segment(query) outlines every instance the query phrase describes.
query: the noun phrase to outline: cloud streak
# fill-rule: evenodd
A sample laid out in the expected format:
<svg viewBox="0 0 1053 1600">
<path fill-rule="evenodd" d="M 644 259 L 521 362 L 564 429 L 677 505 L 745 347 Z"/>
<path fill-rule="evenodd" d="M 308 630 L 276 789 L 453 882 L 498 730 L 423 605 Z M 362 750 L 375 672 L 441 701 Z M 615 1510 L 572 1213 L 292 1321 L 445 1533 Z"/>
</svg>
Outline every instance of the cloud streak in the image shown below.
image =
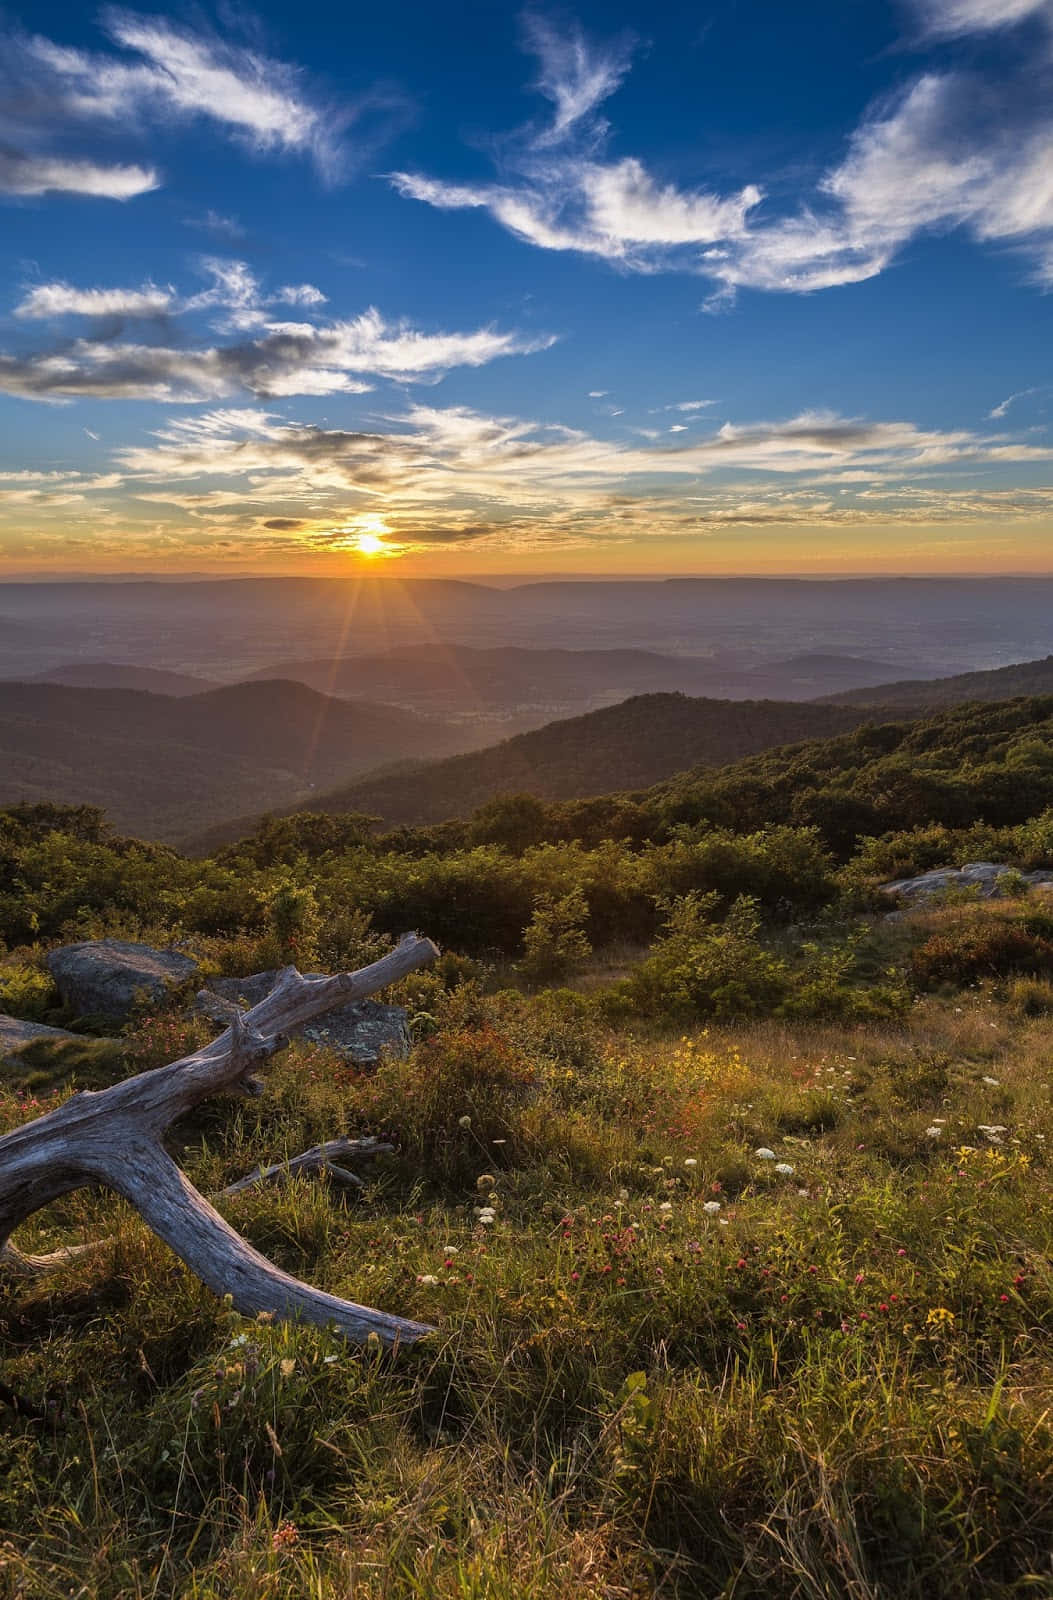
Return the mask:
<svg viewBox="0 0 1053 1600">
<path fill-rule="evenodd" d="M 31 152 L 0 144 L 0 192 L 19 197 L 39 197 L 53 192 L 124 201 L 143 195 L 159 187 L 160 179 L 154 168 L 132 164 L 114 165 L 85 159 Z"/>
<path fill-rule="evenodd" d="M 304 70 L 232 38 L 111 6 L 100 18 L 112 48 L 92 51 L 21 32 L 0 36 L 0 192 L 27 197 L 59 192 L 125 200 L 157 188 L 162 180 L 152 164 L 111 165 L 80 155 L 89 132 L 143 138 L 152 127 L 209 123 L 254 155 L 302 157 L 310 161 L 327 184 L 345 177 L 354 149 L 360 160 L 406 121 L 412 112 L 406 96 L 392 86 L 377 85 L 354 100 L 334 101 L 310 82 Z M 76 141 L 77 157 L 57 153 L 50 147 L 67 140 Z"/>
<path fill-rule="evenodd" d="M 687 189 L 654 176 L 638 158 L 604 159 L 609 130 L 596 109 L 618 87 L 630 67 L 627 47 L 589 43 L 579 29 L 563 33 L 535 21 L 526 32 L 527 46 L 541 57 L 537 86 L 557 108 L 551 126 L 521 130 L 501 147 L 508 176 L 496 183 L 456 184 L 420 172 L 398 171 L 390 179 L 399 194 L 443 210 L 484 209 L 508 232 L 540 249 L 588 254 L 629 272 L 692 272 L 714 280 L 713 307 L 729 302 L 742 287 L 771 292 L 807 293 L 866 280 L 889 268 L 911 241 L 927 233 L 963 228 L 979 243 L 1007 246 L 1028 255 L 1036 283 L 1053 288 L 1053 56 L 1045 30 L 1041 48 L 1013 57 L 988 74 L 956 69 L 921 73 L 887 101 L 871 108 L 850 137 L 844 157 L 827 171 L 814 193 L 779 214 L 757 181 L 725 194 L 714 188 Z M 930 0 L 920 8 L 922 25 L 931 37 L 950 38 L 1053 20 L 1053 0 Z"/>
</svg>

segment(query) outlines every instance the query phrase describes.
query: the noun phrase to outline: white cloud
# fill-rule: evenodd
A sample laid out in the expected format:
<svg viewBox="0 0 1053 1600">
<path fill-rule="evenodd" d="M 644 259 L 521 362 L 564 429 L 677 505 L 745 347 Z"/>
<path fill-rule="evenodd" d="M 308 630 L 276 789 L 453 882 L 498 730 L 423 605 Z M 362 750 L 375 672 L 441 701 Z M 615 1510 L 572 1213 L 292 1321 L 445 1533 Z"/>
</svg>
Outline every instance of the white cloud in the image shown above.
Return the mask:
<svg viewBox="0 0 1053 1600">
<path fill-rule="evenodd" d="M 947 38 L 994 31 L 1014 26 L 1034 16 L 1049 18 L 1053 13 L 1049 0 L 918 0 L 918 8 L 925 31 L 932 36 Z"/>
<path fill-rule="evenodd" d="M 600 47 L 591 44 L 577 24 L 561 32 L 551 20 L 536 12 L 527 12 L 523 22 L 524 42 L 528 50 L 538 57 L 540 68 L 535 87 L 556 107 L 552 126 L 535 136 L 538 145 L 543 147 L 563 140 L 595 111 L 597 107 L 617 89 L 630 67 L 634 41 L 628 35 Z"/>
<path fill-rule="evenodd" d="M 155 168 L 136 165 L 107 165 L 90 160 L 25 152 L 0 145 L 0 192 L 18 196 L 40 196 L 53 192 L 119 200 L 127 200 L 156 189 L 161 183 Z"/>
<path fill-rule="evenodd" d="M 326 549 L 339 544 L 362 511 L 382 515 L 391 543 L 406 550 L 440 545 L 502 548 L 569 547 L 698 536 L 757 527 L 862 528 L 976 522 L 1041 522 L 1053 507 L 1053 491 L 946 486 L 947 471 L 997 463 L 1006 436 L 932 432 L 901 421 L 879 423 L 810 413 L 779 423 L 728 425 L 691 444 L 613 443 L 574 429 L 452 408 L 417 405 L 368 432 L 303 426 L 263 411 L 218 411 L 170 423 L 147 445 L 118 452 L 127 493 L 195 526 L 253 539 L 260 530 L 291 530 L 294 547 Z M 1031 459 L 1053 459 L 1053 451 L 1013 444 Z"/>
<path fill-rule="evenodd" d="M 321 323 L 272 321 L 258 282 L 242 263 L 212 263 L 213 287 L 180 303 L 173 298 L 164 308 L 176 313 L 222 309 L 221 329 L 241 335 L 232 343 L 190 347 L 83 338 L 56 349 L 13 355 L 0 353 L 0 391 L 28 398 L 57 400 L 87 397 L 193 402 L 221 399 L 244 391 L 259 397 L 365 393 L 377 377 L 407 383 L 436 382 L 454 367 L 479 367 L 501 357 L 531 353 L 550 347 L 554 339 L 486 328 L 466 332 L 424 331 L 403 320 L 390 322 L 373 307 L 354 319 Z M 144 315 L 142 301 L 164 291 L 82 290 L 52 284 L 35 290 L 19 308 L 23 315 Z M 313 306 L 321 292 L 302 285 L 298 292 Z"/>
<path fill-rule="evenodd" d="M 815 192 L 778 212 L 755 181 L 729 193 L 659 180 L 637 158 L 603 159 L 607 125 L 596 116 L 595 106 L 618 86 L 628 67 L 628 55 L 588 44 L 579 30 L 561 36 L 548 24 L 540 87 L 557 106 L 557 121 L 541 135 L 528 129 L 501 146 L 506 176 L 498 183 L 458 184 L 407 171 L 391 175 L 397 192 L 441 209 L 484 208 L 509 232 L 539 248 L 592 255 L 634 272 L 687 271 L 712 278 L 717 286 L 709 306 L 725 305 L 741 287 L 798 294 L 862 281 L 883 272 L 919 234 L 963 228 L 979 242 L 1006 245 L 1029 255 L 1035 282 L 1053 288 L 1053 52 L 1030 52 L 1023 62 L 1010 57 L 986 71 L 928 71 L 868 113 L 851 136 L 843 159 L 828 171 Z M 924 10 L 928 28 L 945 35 L 1010 26 L 1038 13 L 1053 18 L 1052 0 L 933 0 Z"/>
<path fill-rule="evenodd" d="M 990 420 L 999 420 L 1004 418 L 1013 404 L 1022 399 L 1044 391 L 1042 386 L 1033 386 L 1011 394 L 993 408 L 988 414 Z"/>
<path fill-rule="evenodd" d="M 220 123 L 258 152 L 284 151 L 310 155 L 324 171 L 331 171 L 337 158 L 333 134 L 341 119 L 313 101 L 299 69 L 241 46 L 180 27 L 166 19 L 112 8 L 103 15 L 107 33 L 124 54 L 105 54 L 64 46 L 37 35 L 24 43 L 24 58 L 55 96 L 55 108 L 72 119 L 146 123 L 160 116 L 207 119 Z"/>
<path fill-rule="evenodd" d="M 161 316 L 175 307 L 175 295 L 171 287 L 160 287 L 149 282 L 137 289 L 103 288 L 81 289 L 59 282 L 35 286 L 15 308 L 14 315 L 26 319 L 42 319 L 71 315 L 95 318 L 100 317 L 136 318 Z"/>
<path fill-rule="evenodd" d="M 526 26 L 526 46 L 540 58 L 541 70 L 535 86 L 557 109 L 553 123 L 540 130 L 529 126 L 506 141 L 501 154 L 513 181 L 494 184 L 449 183 L 420 173 L 398 171 L 389 179 L 400 194 L 443 210 L 486 209 L 509 232 L 542 249 L 588 253 L 635 271 L 659 270 L 680 263 L 685 247 L 698 247 L 741 234 L 748 213 L 761 202 L 760 190 L 752 184 L 725 196 L 704 188 L 686 190 L 658 180 L 634 157 L 609 162 L 601 157 L 609 127 L 596 115 L 598 106 L 618 87 L 630 66 L 632 42 L 624 39 L 603 44 L 588 40 L 578 26 L 563 29 L 534 15 Z"/>
<path fill-rule="evenodd" d="M 158 174 L 148 165 L 110 166 L 84 157 L 85 139 L 92 126 L 140 138 L 155 124 L 202 121 L 212 124 L 258 155 L 282 154 L 309 158 L 327 182 L 342 177 L 351 155 L 364 159 L 410 115 L 407 99 L 391 87 L 374 87 L 352 102 L 333 103 L 293 64 L 270 57 L 254 45 L 157 16 L 110 7 L 101 17 L 112 48 L 94 51 L 15 31 L 0 36 L 0 191 L 25 195 L 61 191 L 125 199 L 158 187 Z M 230 219 L 210 211 L 199 224 L 224 237 L 237 237 L 241 227 Z M 54 144 L 74 141 L 77 157 L 53 153 Z"/>
</svg>

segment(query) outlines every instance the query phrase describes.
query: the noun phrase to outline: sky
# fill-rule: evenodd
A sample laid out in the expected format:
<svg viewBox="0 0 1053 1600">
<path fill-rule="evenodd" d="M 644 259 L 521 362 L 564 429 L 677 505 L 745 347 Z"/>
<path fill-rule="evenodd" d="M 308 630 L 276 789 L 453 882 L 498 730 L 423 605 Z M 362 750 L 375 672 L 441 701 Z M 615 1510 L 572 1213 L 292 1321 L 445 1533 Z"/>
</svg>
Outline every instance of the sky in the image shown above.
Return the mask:
<svg viewBox="0 0 1053 1600">
<path fill-rule="evenodd" d="M 1053 571 L 1053 0 L 719 0 L 526 8 L 493 0 L 375 6 L 277 3 L 149 12 L 40 1 L 0 12 L 0 574 L 160 572 L 436 575 Z"/>
</svg>

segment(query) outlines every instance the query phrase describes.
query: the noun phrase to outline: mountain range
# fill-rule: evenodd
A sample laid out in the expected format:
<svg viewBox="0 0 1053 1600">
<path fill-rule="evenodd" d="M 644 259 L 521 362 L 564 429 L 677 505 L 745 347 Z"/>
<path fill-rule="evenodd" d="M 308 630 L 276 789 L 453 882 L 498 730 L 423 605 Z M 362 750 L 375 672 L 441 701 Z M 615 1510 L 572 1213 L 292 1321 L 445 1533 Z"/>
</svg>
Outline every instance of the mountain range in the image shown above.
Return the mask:
<svg viewBox="0 0 1053 1600">
<path fill-rule="evenodd" d="M 175 840 L 196 829 L 254 809 L 262 811 L 284 804 L 308 803 L 313 792 L 390 763 L 444 755 L 469 743 L 469 733 L 397 708 L 322 696 L 301 684 L 275 681 L 244 684 L 181 697 L 123 689 L 74 688 L 52 684 L 0 683 L 0 804 L 42 800 L 100 805 L 120 830 L 162 840 Z"/>
</svg>

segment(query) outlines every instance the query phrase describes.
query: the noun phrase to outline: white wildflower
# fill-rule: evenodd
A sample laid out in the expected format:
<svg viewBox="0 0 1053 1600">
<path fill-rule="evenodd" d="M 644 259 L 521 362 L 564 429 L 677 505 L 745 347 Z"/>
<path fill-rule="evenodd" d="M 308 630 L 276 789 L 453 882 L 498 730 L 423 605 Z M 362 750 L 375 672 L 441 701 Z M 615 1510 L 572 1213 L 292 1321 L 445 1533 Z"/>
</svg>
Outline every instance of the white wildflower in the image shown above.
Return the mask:
<svg viewBox="0 0 1053 1600">
<path fill-rule="evenodd" d="M 721 1202 L 715 1200 L 711 1200 L 704 1203 L 702 1208 L 705 1213 L 712 1216 L 717 1215 L 721 1209 Z"/>
<path fill-rule="evenodd" d="M 417 1280 L 419 1284 L 426 1286 L 433 1286 L 439 1283 L 438 1277 L 432 1274 L 419 1275 Z"/>
<path fill-rule="evenodd" d="M 795 1170 L 794 1166 L 785 1162 L 778 1162 L 774 1169 L 776 1173 L 785 1176 L 790 1176 L 794 1174 Z"/>
<path fill-rule="evenodd" d="M 776 1155 L 774 1151 L 767 1147 L 762 1146 L 757 1148 L 754 1153 L 757 1158 L 766 1161 L 776 1161 Z"/>
<path fill-rule="evenodd" d="M 668 1214 L 672 1212 L 673 1208 L 672 1204 L 667 1201 L 660 1203 L 658 1208 L 659 1212 L 664 1214 Z"/>
<path fill-rule="evenodd" d="M 690 1170 L 698 1166 L 698 1162 L 696 1158 L 685 1158 L 683 1165 Z"/>
<path fill-rule="evenodd" d="M 926 1137 L 933 1139 L 939 1139 L 942 1135 L 944 1129 L 940 1126 L 935 1124 L 925 1129 Z"/>
<path fill-rule="evenodd" d="M 1000 1086 L 1000 1080 L 992 1076 L 984 1075 L 981 1082 L 990 1087 L 995 1087 Z"/>
</svg>

